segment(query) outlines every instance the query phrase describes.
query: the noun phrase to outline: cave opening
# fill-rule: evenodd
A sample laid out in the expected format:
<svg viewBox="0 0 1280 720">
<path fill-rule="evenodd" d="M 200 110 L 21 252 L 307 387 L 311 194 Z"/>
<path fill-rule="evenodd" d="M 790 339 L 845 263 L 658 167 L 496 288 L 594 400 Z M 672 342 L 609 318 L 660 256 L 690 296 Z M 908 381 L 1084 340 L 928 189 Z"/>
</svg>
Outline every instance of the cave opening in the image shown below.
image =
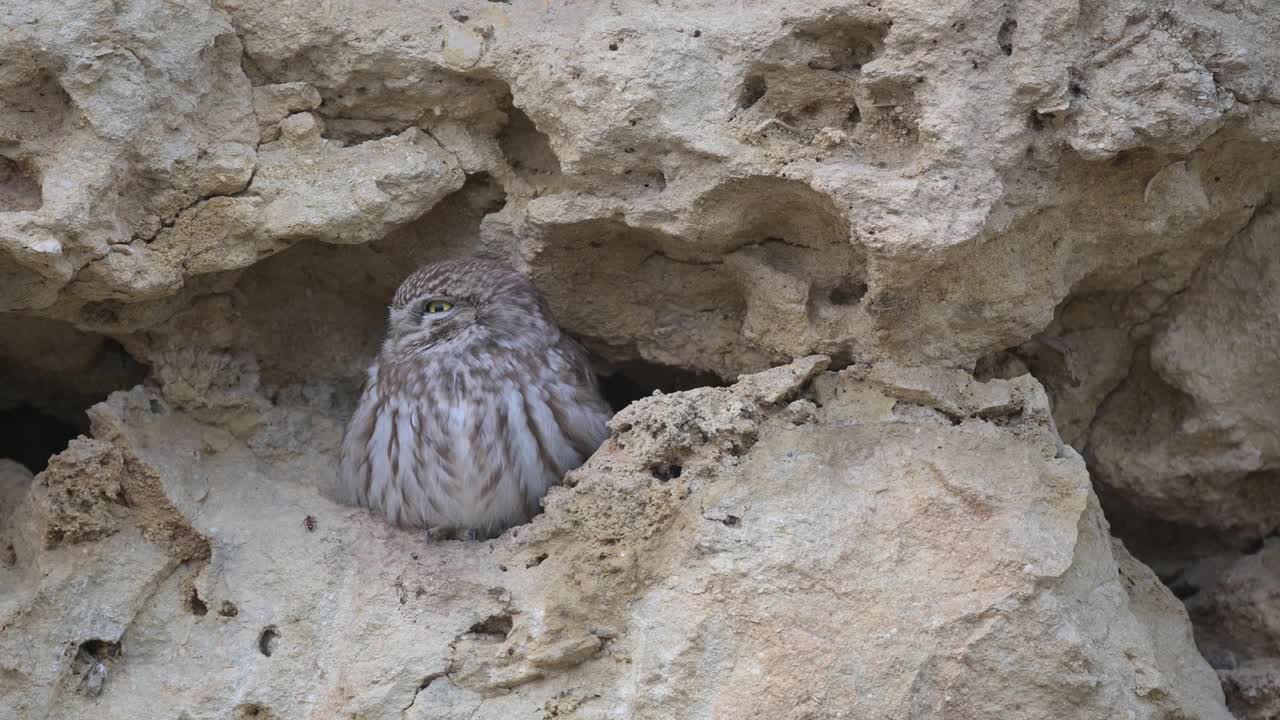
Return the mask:
<svg viewBox="0 0 1280 720">
<path fill-rule="evenodd" d="M 50 458 L 65 449 L 70 441 L 87 430 L 87 420 L 83 427 L 42 411 L 28 403 L 23 403 L 14 407 L 0 411 L 0 457 L 14 460 L 25 466 L 33 473 L 39 473 L 45 469 Z"/>
<path fill-rule="evenodd" d="M 136 360 L 113 338 L 78 330 L 69 324 L 45 319 L 11 316 L 0 318 L 0 336 L 22 339 L 0 349 L 0 458 L 12 459 L 37 474 L 46 468 L 50 458 L 64 450 L 71 440 L 91 430 L 85 410 L 104 399 L 113 391 L 130 388 L 142 382 L 149 373 L 149 368 Z"/>
<path fill-rule="evenodd" d="M 714 373 L 664 365 L 640 360 L 633 360 L 613 365 L 610 373 L 598 375 L 602 392 L 614 413 L 638 400 L 652 395 L 655 390 L 665 393 L 671 393 L 703 387 L 722 387 L 730 384 Z"/>
</svg>

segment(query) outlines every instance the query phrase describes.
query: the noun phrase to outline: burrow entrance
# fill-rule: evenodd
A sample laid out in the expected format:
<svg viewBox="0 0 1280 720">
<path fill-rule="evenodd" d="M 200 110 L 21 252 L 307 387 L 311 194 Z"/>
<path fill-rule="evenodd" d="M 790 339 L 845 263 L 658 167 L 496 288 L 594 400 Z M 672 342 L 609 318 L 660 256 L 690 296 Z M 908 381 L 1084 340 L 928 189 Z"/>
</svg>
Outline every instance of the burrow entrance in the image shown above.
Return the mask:
<svg viewBox="0 0 1280 720">
<path fill-rule="evenodd" d="M 729 384 L 714 373 L 692 370 L 636 360 L 616 365 L 610 375 L 599 375 L 602 392 L 614 413 L 634 402 L 658 391 L 669 393 L 704 387 L 721 387 Z"/>
<path fill-rule="evenodd" d="M 110 338 L 80 331 L 66 323 L 36 318 L 0 316 L 0 335 L 8 340 L 0 350 L 0 457 L 15 460 L 35 473 L 44 470 L 50 458 L 65 449 L 70 440 L 89 431 L 89 421 L 85 411 L 115 391 L 135 386 L 148 376 L 148 368 L 131 357 L 118 342 Z"/>
</svg>

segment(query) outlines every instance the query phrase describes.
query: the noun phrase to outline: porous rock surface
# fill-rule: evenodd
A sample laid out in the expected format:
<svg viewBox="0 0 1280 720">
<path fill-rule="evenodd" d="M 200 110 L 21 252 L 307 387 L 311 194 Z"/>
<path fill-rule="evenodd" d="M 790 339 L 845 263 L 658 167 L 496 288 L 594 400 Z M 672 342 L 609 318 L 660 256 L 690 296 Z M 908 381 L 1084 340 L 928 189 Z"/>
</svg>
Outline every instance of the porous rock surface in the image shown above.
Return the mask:
<svg viewBox="0 0 1280 720">
<path fill-rule="evenodd" d="M 1195 651 L 1184 609 L 1166 588 L 1109 535 L 1082 461 L 1054 432 L 1043 391 L 1032 378 L 976 384 L 962 371 L 917 372 L 899 387 L 888 373 L 858 368 L 832 373 L 825 357 L 811 357 L 720 387 L 642 399 L 614 417 L 612 439 L 548 499 L 546 514 L 495 542 L 427 544 L 421 534 L 394 530 L 364 511 L 336 505 L 305 484 L 274 481 L 276 469 L 239 440 L 210 444 L 211 427 L 170 411 L 153 390 L 122 391 L 91 411 L 97 440 L 77 442 L 35 483 L 54 486 L 71 465 L 121 494 L 45 499 L 33 491 L 4 523 L 16 556 L 8 574 L 3 651 L 10 717 L 584 718 L 757 717 L 1228 717 L 1214 673 Z M 180 519 L 165 535 L 147 536 L 149 503 L 124 478 L 160 477 Z M 85 683 L 90 663 L 101 662 L 106 678 L 96 694 Z"/>
<path fill-rule="evenodd" d="M 38 414 L 93 437 L 74 442 L 37 477 L 0 459 L 0 712 L 86 716 L 102 703 L 128 717 L 495 716 L 532 702 L 547 715 L 1217 717 L 1221 703 L 1159 582 L 1111 539 L 1085 484 L 1082 456 L 1118 535 L 1190 603 L 1198 639 L 1220 672 L 1234 709 L 1273 715 L 1280 685 L 1277 627 L 1243 579 L 1280 527 L 1280 5 L 1219 1 L 0 0 L 0 451 L 40 471 Z M 421 546 L 421 539 L 323 504 L 334 452 L 393 290 L 413 266 L 478 251 L 510 261 L 545 289 L 564 328 L 588 345 L 602 373 L 667 389 L 727 380 L 820 352 L 833 367 L 782 410 L 739 385 L 624 410 L 618 433 L 535 525 L 494 544 Z M 855 488 L 892 480 L 875 503 L 847 488 L 837 502 L 811 487 L 856 477 Z M 682 403 L 709 404 L 680 430 L 660 426 Z M 756 415 L 729 421 L 720 403 L 742 402 Z M 711 502 L 712 523 L 690 509 L 691 497 Z M 947 491 L 974 505 L 966 515 L 943 502 Z"/>
</svg>

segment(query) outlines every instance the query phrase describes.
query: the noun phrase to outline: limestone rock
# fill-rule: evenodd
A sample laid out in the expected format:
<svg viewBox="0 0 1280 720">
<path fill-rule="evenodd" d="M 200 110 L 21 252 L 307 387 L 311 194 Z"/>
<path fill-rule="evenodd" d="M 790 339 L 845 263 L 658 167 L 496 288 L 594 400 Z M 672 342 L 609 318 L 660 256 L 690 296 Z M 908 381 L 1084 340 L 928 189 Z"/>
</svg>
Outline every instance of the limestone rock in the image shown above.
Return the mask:
<svg viewBox="0 0 1280 720">
<path fill-rule="evenodd" d="M 100 447 L 132 452 L 163 479 L 167 496 L 212 549 L 207 563 L 177 565 L 162 544 L 133 539 L 137 548 L 121 555 L 122 532 L 85 542 L 74 559 L 60 549 L 25 545 L 17 569 L 25 590 L 6 604 L 6 637 L 29 639 L 27 652 L 3 655 L 10 691 L 25 699 L 7 717 L 174 716 L 363 717 L 718 717 L 806 715 L 812 717 L 939 715 L 1004 717 L 1029 711 L 1057 716 L 1228 717 L 1214 674 L 1195 650 L 1184 609 L 1153 574 L 1110 539 L 1079 456 L 1053 442 L 1043 396 L 999 380 L 979 386 L 959 375 L 921 370 L 898 386 L 886 373 L 822 373 L 826 358 L 810 358 L 719 388 L 652 396 L 614 418 L 612 439 L 548 498 L 546 514 L 492 542 L 429 542 L 424 534 L 394 530 L 363 510 L 335 505 L 314 488 L 274 479 L 276 461 L 263 461 L 232 437 L 210 448 L 207 428 L 182 414 L 157 414 L 145 389 L 119 394 L 93 411 Z M 963 395 L 1017 398 L 957 423 L 911 412 Z M 33 653 L 83 647 L 88 660 L 35 663 Z M 82 689 L 98 663 L 107 678 L 91 701 Z M 812 421 L 795 424 L 788 409 L 802 400 L 813 405 Z M 96 581 L 77 596 L 57 583 L 86 575 Z M 917 390 L 928 374 L 935 396 Z"/>
<path fill-rule="evenodd" d="M 1269 379 L 1280 375 L 1280 264 L 1273 251 L 1280 234 L 1280 213 L 1263 212 L 1211 262 L 1165 312 L 1165 320 L 1152 339 L 1148 359 L 1135 364 L 1134 371 L 1100 411 L 1089 441 L 1101 480 L 1122 489 L 1133 502 L 1150 507 L 1164 517 L 1194 524 L 1242 530 L 1257 538 L 1280 529 L 1280 494 L 1276 494 L 1276 481 L 1280 476 L 1280 389 Z"/>
<path fill-rule="evenodd" d="M 650 4 L 639 0 L 526 1 L 14 0 L 0 3 L 0 450 L 34 467 L 88 426 L 83 411 L 111 390 L 127 391 L 93 412 L 94 437 L 74 444 L 37 481 L 2 465 L 0 639 L 0 713 L 177 717 L 183 692 L 212 717 L 507 717 L 537 710 L 550 717 L 730 715 L 748 701 L 783 717 L 815 706 L 926 715 L 1223 717 L 1169 596 L 1108 537 L 1081 464 L 1087 461 L 1117 535 L 1175 587 L 1210 556 L 1231 567 L 1278 528 L 1276 195 L 1280 186 L 1280 5 L 1266 2 L 913 0 Z M 322 499 L 339 437 L 399 281 L 422 263 L 474 252 L 505 259 L 543 286 L 562 325 L 588 347 L 619 403 L 667 390 L 619 413 L 612 443 L 550 500 L 547 517 L 494 545 L 430 547 Z M 1272 664 L 1236 629 L 1219 643 L 1242 660 L 1222 676 L 1240 713 L 1269 713 Z M 1253 602 L 1226 590 L 1202 622 L 1254 629 Z M 77 544 L 46 548 L 41 523 L 69 529 Z M 208 565 L 170 546 L 209 543 Z M 119 505 L 117 489 L 148 489 L 141 504 Z"/>
<path fill-rule="evenodd" d="M 77 705 L 111 690 L 123 667 L 128 646 L 124 639 L 134 616 L 147 604 L 157 585 L 180 567 L 204 563 L 210 558 L 210 543 L 170 504 L 158 473 L 128 448 L 104 440 L 80 439 L 53 460 L 48 469 L 31 479 L 4 460 L 0 469 L 0 580 L 4 580 L 0 601 L 1 634 L 0 697 L 4 698 L 0 718 L 38 718 L 61 704 Z"/>
<path fill-rule="evenodd" d="M 1277 50 L 1269 40 L 1280 19 L 1269 6 L 1239 11 L 1179 2 L 1156 11 L 1135 0 L 1085 7 L 1063 0 L 1021 9 L 983 0 L 928 11 L 919 2 L 756 4 L 749 11 L 691 2 L 656 15 L 631 5 L 467 2 L 408 9 L 391 3 L 294 4 L 244 0 L 209 6 L 144 2 L 127 15 L 112 14 L 104 0 L 13 7 L 4 16 L 17 31 L 7 86 L 19 101 L 0 124 L 15 149 L 6 153 L 12 211 L 0 218 L 6 308 L 32 308 L 88 325 L 96 302 L 170 299 L 199 274 L 245 268 L 304 239 L 366 244 L 418 218 L 463 182 L 458 169 L 496 179 L 507 199 L 482 232 L 484 247 L 515 259 L 545 284 L 565 322 L 610 360 L 644 359 L 732 376 L 816 351 L 847 359 L 969 364 L 984 353 L 1022 343 L 1052 320 L 1055 306 L 1101 289 L 1165 300 L 1183 288 L 1206 254 L 1224 246 L 1274 187 Z"/>
</svg>

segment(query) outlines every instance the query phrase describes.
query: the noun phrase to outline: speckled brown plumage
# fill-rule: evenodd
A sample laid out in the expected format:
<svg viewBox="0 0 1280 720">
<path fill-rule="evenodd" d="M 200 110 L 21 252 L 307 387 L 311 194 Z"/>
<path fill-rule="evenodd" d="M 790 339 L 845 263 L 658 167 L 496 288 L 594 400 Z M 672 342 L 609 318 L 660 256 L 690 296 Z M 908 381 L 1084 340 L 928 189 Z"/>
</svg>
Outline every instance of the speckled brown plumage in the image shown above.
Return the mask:
<svg viewBox="0 0 1280 720">
<path fill-rule="evenodd" d="M 560 331 L 542 294 L 527 278 L 498 262 L 477 258 L 465 258 L 428 265 L 409 276 L 397 291 L 389 310 L 388 330 L 380 354 L 370 368 L 360 402 L 348 426 L 342 449 L 340 488 L 349 501 L 373 509 L 398 526 L 470 531 L 487 536 L 528 520 L 537 511 L 544 493 L 599 446 L 607 434 L 605 424 L 610 414 L 582 348 Z"/>
</svg>

